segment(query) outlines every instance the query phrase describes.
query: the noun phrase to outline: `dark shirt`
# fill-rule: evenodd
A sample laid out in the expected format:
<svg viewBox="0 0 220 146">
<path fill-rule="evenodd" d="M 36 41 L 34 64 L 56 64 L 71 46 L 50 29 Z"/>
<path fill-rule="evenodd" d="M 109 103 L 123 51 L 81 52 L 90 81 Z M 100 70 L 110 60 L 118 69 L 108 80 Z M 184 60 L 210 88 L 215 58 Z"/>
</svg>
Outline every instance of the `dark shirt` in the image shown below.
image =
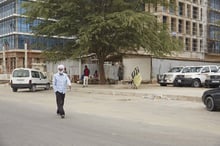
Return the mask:
<svg viewBox="0 0 220 146">
<path fill-rule="evenodd" d="M 89 76 L 90 72 L 88 68 L 85 68 L 84 71 L 84 76 Z"/>
</svg>

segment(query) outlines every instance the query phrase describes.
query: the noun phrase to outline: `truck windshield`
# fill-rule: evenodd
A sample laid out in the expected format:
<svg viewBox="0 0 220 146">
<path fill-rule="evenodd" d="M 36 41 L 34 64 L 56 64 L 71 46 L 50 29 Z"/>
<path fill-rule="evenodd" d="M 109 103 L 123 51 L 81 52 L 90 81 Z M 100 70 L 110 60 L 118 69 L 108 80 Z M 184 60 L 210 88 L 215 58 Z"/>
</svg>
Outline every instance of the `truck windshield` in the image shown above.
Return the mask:
<svg viewBox="0 0 220 146">
<path fill-rule="evenodd" d="M 180 71 L 184 68 L 182 67 L 175 67 L 171 68 L 168 72 L 174 72 L 172 73 L 178 72 L 182 72 Z"/>
<path fill-rule="evenodd" d="M 186 67 L 183 69 L 183 73 L 192 73 L 195 72 L 193 73 L 197 72 L 195 73 L 201 72 L 199 71 L 203 68 L 201 67 Z"/>
</svg>

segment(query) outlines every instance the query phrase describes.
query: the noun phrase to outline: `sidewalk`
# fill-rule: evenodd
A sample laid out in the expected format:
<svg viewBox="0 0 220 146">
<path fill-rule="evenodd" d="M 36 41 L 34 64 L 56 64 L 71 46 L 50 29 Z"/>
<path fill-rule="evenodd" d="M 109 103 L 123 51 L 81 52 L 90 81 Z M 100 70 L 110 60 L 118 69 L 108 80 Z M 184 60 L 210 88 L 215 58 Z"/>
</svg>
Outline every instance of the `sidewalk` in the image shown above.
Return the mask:
<svg viewBox="0 0 220 146">
<path fill-rule="evenodd" d="M 104 85 L 90 85 L 87 87 L 83 88 L 81 84 L 73 84 L 72 86 L 72 90 L 75 91 L 80 92 L 93 93 L 104 94 L 113 95 L 130 96 L 143 98 L 156 99 L 178 100 L 196 101 L 201 102 L 201 97 L 204 91 L 208 90 L 208 88 L 202 88 L 184 87 L 171 87 L 173 86 L 161 87 L 160 85 L 156 84 L 143 84 L 137 89 L 132 89 L 130 85 L 126 84 L 122 84 Z"/>
</svg>

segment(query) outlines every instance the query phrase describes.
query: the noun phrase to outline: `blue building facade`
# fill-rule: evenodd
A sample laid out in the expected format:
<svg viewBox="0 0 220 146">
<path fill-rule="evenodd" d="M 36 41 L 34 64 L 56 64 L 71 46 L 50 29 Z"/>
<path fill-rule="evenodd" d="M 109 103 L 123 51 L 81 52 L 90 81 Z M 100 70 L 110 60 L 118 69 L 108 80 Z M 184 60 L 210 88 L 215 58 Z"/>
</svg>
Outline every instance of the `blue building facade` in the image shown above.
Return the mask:
<svg viewBox="0 0 220 146">
<path fill-rule="evenodd" d="M 35 37 L 32 33 L 32 28 L 41 22 L 37 19 L 34 23 L 28 24 L 26 22 L 26 17 L 22 14 L 26 11 L 22 7 L 22 3 L 28 0 L 0 0 L 0 53 L 0 67 L 0 73 L 10 73 L 14 68 L 21 67 L 25 67 L 25 60 L 24 56 L 25 48 L 25 42 L 27 45 L 27 58 L 28 62 L 27 67 L 34 68 L 38 68 L 38 67 L 42 68 L 44 66 L 33 66 L 33 64 L 37 65 L 37 64 L 41 65 L 45 62 L 43 57 L 41 56 L 42 50 L 47 49 L 45 48 L 50 48 L 57 44 L 64 44 L 65 40 L 64 39 L 56 38 Z"/>
</svg>

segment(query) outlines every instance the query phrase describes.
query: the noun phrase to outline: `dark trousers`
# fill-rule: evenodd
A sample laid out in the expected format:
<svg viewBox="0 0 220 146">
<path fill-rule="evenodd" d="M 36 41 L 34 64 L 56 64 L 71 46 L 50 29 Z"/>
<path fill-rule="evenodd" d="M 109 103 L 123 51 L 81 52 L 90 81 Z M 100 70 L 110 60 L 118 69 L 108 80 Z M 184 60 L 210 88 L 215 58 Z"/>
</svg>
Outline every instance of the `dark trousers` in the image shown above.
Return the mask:
<svg viewBox="0 0 220 146">
<path fill-rule="evenodd" d="M 57 114 L 64 115 L 65 115 L 65 112 L 63 107 L 64 105 L 65 94 L 61 93 L 57 91 L 56 93 L 56 97 L 57 109 Z"/>
</svg>

